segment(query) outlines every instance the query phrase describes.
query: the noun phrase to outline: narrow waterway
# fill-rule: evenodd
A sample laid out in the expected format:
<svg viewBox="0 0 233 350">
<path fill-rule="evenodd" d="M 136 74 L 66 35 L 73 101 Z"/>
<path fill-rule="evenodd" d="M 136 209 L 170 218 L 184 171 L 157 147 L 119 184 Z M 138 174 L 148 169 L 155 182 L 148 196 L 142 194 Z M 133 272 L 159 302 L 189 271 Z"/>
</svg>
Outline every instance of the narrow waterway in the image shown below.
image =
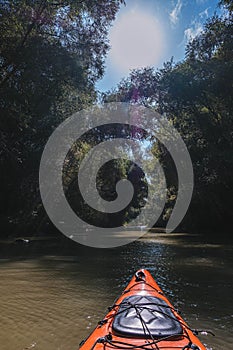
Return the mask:
<svg viewBox="0 0 233 350">
<path fill-rule="evenodd" d="M 233 342 L 233 308 L 232 304 L 233 278 L 233 246 L 229 244 L 218 243 L 209 241 L 200 236 L 178 235 L 151 235 L 129 245 L 114 249 L 95 249 L 78 246 L 71 251 L 53 248 L 34 249 L 30 244 L 25 248 L 15 247 L 13 252 L 9 252 L 6 245 L 1 248 L 0 273 L 0 317 L 1 321 L 0 334 L 0 350 L 23 350 L 27 349 L 44 350 L 76 350 L 80 341 L 87 336 L 97 323 L 105 314 L 107 308 L 121 292 L 136 270 L 142 267 L 149 269 L 172 303 L 180 310 L 182 315 L 191 327 L 201 329 L 210 329 L 215 333 L 215 337 L 209 336 L 201 336 L 201 340 L 207 345 L 208 349 L 219 350 L 231 350 Z"/>
</svg>

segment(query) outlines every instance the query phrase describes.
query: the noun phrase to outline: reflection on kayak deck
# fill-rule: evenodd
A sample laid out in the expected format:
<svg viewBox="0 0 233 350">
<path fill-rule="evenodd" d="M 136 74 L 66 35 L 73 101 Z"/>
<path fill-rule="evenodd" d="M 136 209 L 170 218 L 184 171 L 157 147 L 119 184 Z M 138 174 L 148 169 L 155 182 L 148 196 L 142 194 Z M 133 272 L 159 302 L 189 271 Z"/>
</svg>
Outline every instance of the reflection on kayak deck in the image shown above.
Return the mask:
<svg viewBox="0 0 233 350">
<path fill-rule="evenodd" d="M 31 242 L 24 246 L 14 244 L 11 254 L 5 246 L 1 245 L 0 284 L 0 301 L 1 317 L 0 338 L 1 350 L 17 349 L 54 350 L 77 349 L 80 341 L 85 338 L 106 313 L 107 308 L 122 291 L 136 270 L 143 267 L 149 270 L 174 306 L 181 311 L 181 315 L 192 328 L 210 329 L 215 333 L 215 337 L 200 336 L 200 340 L 210 349 L 217 350 L 228 350 L 233 341 L 232 331 L 233 327 L 232 295 L 233 285 L 233 252 L 232 245 L 209 241 L 199 236 L 177 235 L 151 235 L 125 246 L 113 249 L 95 249 L 76 245 L 74 249 L 42 243 L 36 247 Z"/>
<path fill-rule="evenodd" d="M 116 349 L 143 348 L 144 350 L 157 349 L 164 349 L 171 350 L 179 348 L 181 349 L 206 350 L 206 348 L 195 335 L 199 331 L 192 331 L 166 297 L 149 272 L 144 269 L 140 269 L 135 274 L 123 292 L 110 308 L 108 314 L 99 322 L 97 327 L 88 338 L 82 341 L 80 345 L 80 350 L 107 350 Z"/>
</svg>

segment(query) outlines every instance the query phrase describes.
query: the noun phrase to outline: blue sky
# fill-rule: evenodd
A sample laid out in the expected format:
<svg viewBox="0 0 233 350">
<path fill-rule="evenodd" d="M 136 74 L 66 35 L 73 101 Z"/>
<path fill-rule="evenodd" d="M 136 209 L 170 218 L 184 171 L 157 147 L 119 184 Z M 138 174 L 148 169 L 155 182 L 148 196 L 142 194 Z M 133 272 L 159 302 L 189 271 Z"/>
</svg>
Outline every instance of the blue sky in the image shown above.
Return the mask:
<svg viewBox="0 0 233 350">
<path fill-rule="evenodd" d="M 189 39 L 200 33 L 204 22 L 216 12 L 219 12 L 218 4 L 218 0 L 126 0 L 126 6 L 122 6 L 110 30 L 109 37 L 111 48 L 106 59 L 106 66 L 104 78 L 96 84 L 97 89 L 101 91 L 106 91 L 116 86 L 122 78 L 127 76 L 131 69 L 146 66 L 162 67 L 163 63 L 174 57 L 175 62 L 181 61 L 184 57 L 186 44 Z"/>
</svg>

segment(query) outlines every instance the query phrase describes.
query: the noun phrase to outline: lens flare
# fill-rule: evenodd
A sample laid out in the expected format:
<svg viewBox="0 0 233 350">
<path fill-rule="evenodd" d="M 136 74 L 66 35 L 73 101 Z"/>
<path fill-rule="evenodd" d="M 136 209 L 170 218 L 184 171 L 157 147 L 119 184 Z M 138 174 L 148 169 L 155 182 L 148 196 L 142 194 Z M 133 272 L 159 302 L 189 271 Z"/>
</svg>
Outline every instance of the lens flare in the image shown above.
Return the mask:
<svg viewBox="0 0 233 350">
<path fill-rule="evenodd" d="M 110 54 L 110 58 L 116 69 L 124 73 L 131 69 L 154 65 L 158 64 L 162 58 L 164 53 L 165 43 L 163 30 L 161 24 L 150 14 L 137 11 L 131 11 L 121 16 L 116 22 L 110 32 L 110 43 L 111 47 Z"/>
</svg>

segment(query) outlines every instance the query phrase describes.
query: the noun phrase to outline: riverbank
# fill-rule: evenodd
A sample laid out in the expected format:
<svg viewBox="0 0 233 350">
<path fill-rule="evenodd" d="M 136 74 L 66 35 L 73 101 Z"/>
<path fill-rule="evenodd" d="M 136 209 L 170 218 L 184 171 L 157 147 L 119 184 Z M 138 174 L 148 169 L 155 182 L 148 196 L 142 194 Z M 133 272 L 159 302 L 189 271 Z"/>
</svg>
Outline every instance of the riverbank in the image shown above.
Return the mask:
<svg viewBox="0 0 233 350">
<path fill-rule="evenodd" d="M 34 236 L 20 236 L 8 238 L 9 239 L 0 240 L 0 258 L 12 258 L 10 257 L 29 258 L 50 255 L 55 255 L 59 256 L 64 255 L 70 255 L 74 256 L 79 255 L 88 255 L 96 250 L 100 250 L 105 254 L 106 249 L 102 249 L 93 248 L 79 244 L 63 235 L 55 236 L 54 235 L 48 236 Z M 229 245 L 233 244 L 231 237 L 213 236 L 208 236 L 199 234 L 179 233 L 166 233 L 160 229 L 152 229 L 135 241 L 151 243 L 153 245 L 159 244 L 184 245 L 189 241 L 189 245 L 196 246 L 201 243 L 205 245 L 215 246 L 217 247 L 222 244 Z M 122 249 L 119 247 L 107 249 L 111 251 Z M 129 249 L 133 243 L 124 246 Z M 135 231 L 135 236 L 140 232 Z M 134 234 L 134 232 L 130 230 L 130 234 Z"/>
</svg>

